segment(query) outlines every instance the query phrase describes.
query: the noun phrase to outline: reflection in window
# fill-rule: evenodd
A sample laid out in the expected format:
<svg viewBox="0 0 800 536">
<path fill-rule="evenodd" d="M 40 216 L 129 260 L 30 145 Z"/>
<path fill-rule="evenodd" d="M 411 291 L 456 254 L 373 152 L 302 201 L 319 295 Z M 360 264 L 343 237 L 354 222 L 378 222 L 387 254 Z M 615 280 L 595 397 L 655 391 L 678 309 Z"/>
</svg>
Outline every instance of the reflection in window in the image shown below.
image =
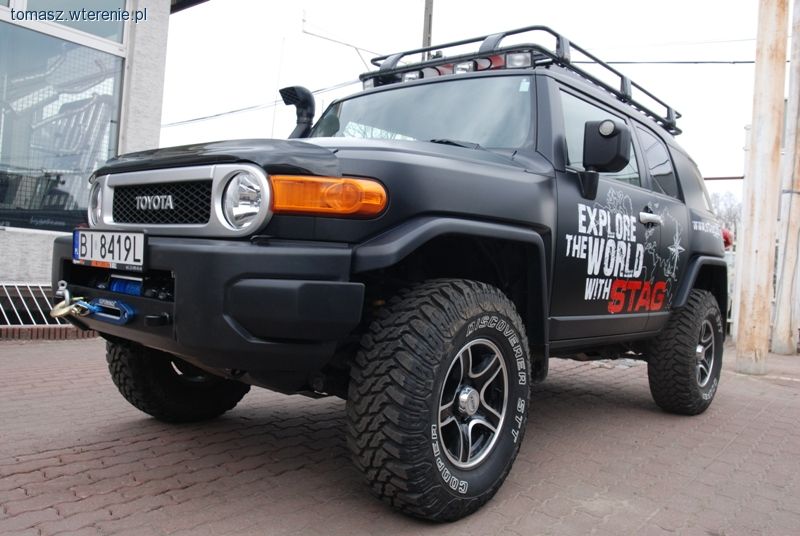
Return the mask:
<svg viewBox="0 0 800 536">
<path fill-rule="evenodd" d="M 125 0 L 28 0 L 27 10 L 35 10 L 64 11 L 64 18 L 69 18 L 68 11 L 79 12 L 83 10 L 90 11 L 104 11 L 115 12 L 125 8 Z M 124 21 L 80 20 L 65 20 L 58 23 L 84 32 L 116 41 L 121 43 L 122 39 Z"/>
<path fill-rule="evenodd" d="M 585 125 L 586 121 L 600 121 L 609 119 L 621 122 L 620 118 L 566 92 L 561 92 L 567 149 L 568 167 L 580 171 L 584 171 L 583 162 L 584 136 Z M 629 157 L 629 163 L 621 171 L 613 173 L 609 172 L 600 173 L 601 177 L 612 179 L 638 186 L 641 184 L 633 146 L 631 143 Z"/>
<path fill-rule="evenodd" d="M 341 130 L 343 137 L 350 137 L 362 139 L 377 139 L 413 141 L 414 138 L 397 133 L 384 130 L 379 128 L 351 121 Z"/>
<path fill-rule="evenodd" d="M 417 85 L 397 85 L 384 90 L 348 98 L 327 109 L 311 133 L 311 137 L 351 137 L 371 139 L 421 140 L 448 139 L 471 143 L 491 148 L 517 148 L 523 145 L 529 137 L 532 117 L 530 76 L 499 76 L 480 78 L 452 79 Z"/>
<path fill-rule="evenodd" d="M 651 176 L 653 180 L 655 190 L 673 197 L 678 197 L 678 189 L 677 182 L 670 158 L 665 144 L 661 141 L 653 134 L 641 128 L 637 127 L 639 138 L 648 168 L 650 169 Z"/>
<path fill-rule="evenodd" d="M 122 60 L 118 57 L 12 25 L 0 21 L 0 225 L 8 225 L 66 230 L 85 220 L 85 210 L 88 198 L 87 178 L 91 171 L 116 153 L 116 147 Z"/>
</svg>

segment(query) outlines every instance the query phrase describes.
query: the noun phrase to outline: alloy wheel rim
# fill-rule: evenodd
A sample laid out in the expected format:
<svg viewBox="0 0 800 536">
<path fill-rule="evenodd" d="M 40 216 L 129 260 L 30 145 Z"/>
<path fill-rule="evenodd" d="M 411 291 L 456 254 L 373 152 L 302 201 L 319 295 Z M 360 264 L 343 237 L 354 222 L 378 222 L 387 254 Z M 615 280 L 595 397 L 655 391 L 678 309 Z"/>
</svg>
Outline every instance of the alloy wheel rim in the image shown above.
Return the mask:
<svg viewBox="0 0 800 536">
<path fill-rule="evenodd" d="M 704 387 L 708 384 L 711 378 L 715 359 L 715 346 L 713 326 L 709 320 L 705 320 L 702 325 L 700 332 L 699 341 L 696 347 L 696 376 L 699 387 Z"/>
<path fill-rule="evenodd" d="M 451 362 L 440 393 L 438 414 L 439 440 L 443 451 L 452 464 L 461 469 L 469 469 L 478 465 L 489 455 L 495 446 L 507 412 L 508 386 L 508 373 L 501 350 L 491 340 L 481 338 L 468 342 L 457 352 Z"/>
</svg>

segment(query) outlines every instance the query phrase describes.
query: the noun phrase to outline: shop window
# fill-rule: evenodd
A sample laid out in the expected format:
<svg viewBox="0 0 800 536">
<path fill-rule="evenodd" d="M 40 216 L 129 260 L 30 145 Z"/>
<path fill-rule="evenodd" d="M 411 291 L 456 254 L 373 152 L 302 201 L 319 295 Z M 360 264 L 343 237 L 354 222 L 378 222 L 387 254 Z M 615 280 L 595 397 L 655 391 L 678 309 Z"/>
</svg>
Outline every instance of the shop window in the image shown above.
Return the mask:
<svg viewBox="0 0 800 536">
<path fill-rule="evenodd" d="M 67 230 L 84 221 L 88 195 L 87 178 L 92 171 L 116 153 L 117 145 L 122 58 L 6 23 L 0 22 L 0 225 Z"/>
</svg>

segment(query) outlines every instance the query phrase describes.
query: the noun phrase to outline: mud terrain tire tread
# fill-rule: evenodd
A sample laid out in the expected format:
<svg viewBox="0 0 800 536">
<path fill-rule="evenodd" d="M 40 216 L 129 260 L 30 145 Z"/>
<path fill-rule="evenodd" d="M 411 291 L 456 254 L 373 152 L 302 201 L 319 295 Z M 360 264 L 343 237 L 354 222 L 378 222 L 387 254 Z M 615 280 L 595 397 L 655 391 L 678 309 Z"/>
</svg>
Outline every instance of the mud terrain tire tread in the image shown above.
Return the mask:
<svg viewBox="0 0 800 536">
<path fill-rule="evenodd" d="M 529 356 L 523 323 L 509 299 L 498 289 L 476 281 L 439 279 L 428 281 L 402 291 L 382 308 L 364 336 L 351 373 L 347 409 L 347 440 L 355 465 L 364 475 L 374 494 L 388 504 L 409 515 L 434 521 L 453 521 L 475 512 L 493 496 L 508 474 L 522 439 L 523 425 L 516 449 L 502 474 L 479 496 L 458 498 L 447 494 L 431 457 L 431 441 L 429 399 L 435 384 L 434 373 L 440 363 L 434 356 L 447 338 L 454 322 L 464 322 L 478 311 L 498 312 L 512 321 Z"/>
<path fill-rule="evenodd" d="M 709 291 L 694 289 L 690 294 L 686 305 L 680 310 L 672 314 L 666 327 L 650 344 L 648 350 L 648 377 L 651 394 L 657 405 L 667 412 L 686 415 L 696 415 L 705 411 L 710 405 L 718 385 L 722 361 L 722 351 L 718 352 L 712 370 L 713 376 L 706 390 L 700 387 L 695 378 L 696 357 L 695 352 L 701 326 L 706 319 L 710 320 L 715 330 L 716 348 L 722 348 L 721 333 L 722 319 L 716 300 Z"/>
<path fill-rule="evenodd" d="M 205 382 L 194 384 L 183 381 L 173 368 L 171 355 L 130 343 L 113 343 L 109 341 L 106 346 L 106 357 L 112 380 L 124 398 L 136 408 L 162 421 L 175 423 L 200 421 L 214 418 L 234 408 L 249 390 L 249 385 L 221 378 L 213 378 L 207 385 Z"/>
</svg>

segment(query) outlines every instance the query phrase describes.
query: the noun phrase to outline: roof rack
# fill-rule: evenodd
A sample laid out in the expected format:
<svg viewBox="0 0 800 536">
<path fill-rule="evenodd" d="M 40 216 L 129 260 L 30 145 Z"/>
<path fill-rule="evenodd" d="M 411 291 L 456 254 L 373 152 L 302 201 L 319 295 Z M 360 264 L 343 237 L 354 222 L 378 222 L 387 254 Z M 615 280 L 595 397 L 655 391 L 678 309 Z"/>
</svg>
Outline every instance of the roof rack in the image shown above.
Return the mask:
<svg viewBox="0 0 800 536">
<path fill-rule="evenodd" d="M 576 74 L 598 86 L 653 120 L 675 136 L 682 132 L 675 123 L 682 116 L 676 110 L 617 70 L 562 35 L 545 26 L 530 26 L 523 28 L 456 41 L 440 45 L 420 48 L 373 58 L 370 62 L 379 69 L 365 73 L 359 77 L 366 87 L 385 85 L 412 79 L 458 72 L 455 66 L 468 61 L 485 60 L 475 70 L 486 70 L 513 66 L 505 65 L 505 55 L 519 53 L 531 53 L 531 60 L 521 66 L 529 68 L 542 67 L 555 64 Z M 508 36 L 536 32 L 555 38 L 555 47 L 549 48 L 537 43 L 517 44 L 501 47 L 502 40 Z M 480 42 L 478 51 L 457 54 L 449 57 L 444 56 L 443 51 Z M 404 64 L 399 63 L 409 55 L 432 53 L 436 55 L 420 62 Z M 581 65 L 598 66 L 600 73 L 606 76 L 610 75 L 617 80 L 612 84 L 603 80 Z M 586 60 L 572 60 L 573 52 L 580 53 Z M 660 113 L 654 112 L 653 107 L 663 107 L 664 111 Z M 643 103 L 639 93 L 651 101 L 647 104 Z M 414 78 L 406 78 L 407 74 L 417 72 Z"/>
</svg>

